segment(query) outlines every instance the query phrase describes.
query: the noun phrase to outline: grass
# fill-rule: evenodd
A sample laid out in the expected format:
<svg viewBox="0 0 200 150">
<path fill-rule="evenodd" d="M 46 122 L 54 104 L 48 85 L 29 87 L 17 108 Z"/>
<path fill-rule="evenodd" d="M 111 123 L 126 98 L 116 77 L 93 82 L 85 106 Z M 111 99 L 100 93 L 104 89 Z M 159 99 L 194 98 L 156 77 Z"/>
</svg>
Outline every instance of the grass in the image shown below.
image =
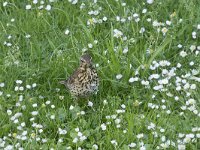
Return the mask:
<svg viewBox="0 0 200 150">
<path fill-rule="evenodd" d="M 200 64 L 199 51 L 200 15 L 199 0 L 179 0 L 175 2 L 170 0 L 154 1 L 151 5 L 144 1 L 135 0 L 131 1 L 116 1 L 100 0 L 96 2 L 87 0 L 80 1 L 76 4 L 66 1 L 44 1 L 44 4 L 35 4 L 31 1 L 1 1 L 0 12 L 0 117 L 0 149 L 80 149 L 118 149 L 122 150 L 135 149 L 146 150 L 163 149 L 196 150 L 200 148 L 200 118 L 200 85 L 198 80 L 191 80 L 191 76 L 199 78 Z M 67 78 L 79 64 L 79 59 L 85 49 L 91 54 L 101 80 L 98 94 L 81 101 L 77 104 L 63 86 L 59 85 L 59 81 Z M 26 10 L 26 5 L 31 5 L 31 10 Z M 47 5 L 51 6 L 50 10 L 44 9 Z M 92 107 L 88 106 L 88 101 L 93 103 Z M 180 53 L 184 52 L 188 53 L 185 57 Z M 89 13 L 95 13 L 98 11 L 97 15 L 89 15 Z M 114 29 L 118 29 L 118 34 L 114 33 Z M 69 30 L 69 34 L 65 34 L 65 30 Z M 117 75 L 123 75 L 120 80 Z M 116 21 L 119 16 L 121 21 Z M 150 80 L 150 76 L 156 77 Z M 138 80 L 133 82 L 131 78 Z M 129 48 L 127 52 L 123 49 Z M 40 5 L 44 7 L 39 9 Z M 141 28 L 145 29 L 144 33 Z M 92 44 L 92 48 L 88 47 Z"/>
</svg>

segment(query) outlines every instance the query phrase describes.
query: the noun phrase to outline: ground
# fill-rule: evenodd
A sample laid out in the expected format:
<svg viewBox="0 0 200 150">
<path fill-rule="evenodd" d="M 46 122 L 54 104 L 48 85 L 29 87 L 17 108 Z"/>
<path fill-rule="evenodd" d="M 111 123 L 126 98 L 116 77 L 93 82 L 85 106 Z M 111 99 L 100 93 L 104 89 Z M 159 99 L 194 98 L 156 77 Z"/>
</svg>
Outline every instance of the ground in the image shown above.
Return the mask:
<svg viewBox="0 0 200 150">
<path fill-rule="evenodd" d="M 194 150 L 200 149 L 200 19 L 200 2 L 196 0 L 94 0 L 30 0 L 26 1 L 16 0 L 0 0 L 0 7 L 0 110 L 0 149 L 8 150 L 15 149 L 21 150 L 38 149 L 60 150 L 69 149 L 85 150 L 90 149 L 111 150 L 115 149 L 124 150 L 132 149 L 147 150 L 163 149 Z M 59 81 L 67 78 L 78 67 L 80 56 L 87 51 L 93 58 L 93 64 L 97 69 L 100 79 L 100 85 L 98 93 L 86 99 L 75 100 Z"/>
</svg>

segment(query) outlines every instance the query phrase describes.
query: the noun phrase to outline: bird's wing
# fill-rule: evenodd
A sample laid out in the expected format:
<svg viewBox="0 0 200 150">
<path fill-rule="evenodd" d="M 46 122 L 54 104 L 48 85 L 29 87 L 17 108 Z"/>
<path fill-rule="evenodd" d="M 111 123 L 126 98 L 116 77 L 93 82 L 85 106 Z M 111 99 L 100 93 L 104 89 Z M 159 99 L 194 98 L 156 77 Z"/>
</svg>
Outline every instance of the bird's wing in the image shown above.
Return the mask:
<svg viewBox="0 0 200 150">
<path fill-rule="evenodd" d="M 73 72 L 71 76 L 67 79 L 68 83 L 71 84 L 76 83 L 74 82 L 78 81 L 79 75 L 84 71 L 80 68 L 79 68 Z"/>
</svg>

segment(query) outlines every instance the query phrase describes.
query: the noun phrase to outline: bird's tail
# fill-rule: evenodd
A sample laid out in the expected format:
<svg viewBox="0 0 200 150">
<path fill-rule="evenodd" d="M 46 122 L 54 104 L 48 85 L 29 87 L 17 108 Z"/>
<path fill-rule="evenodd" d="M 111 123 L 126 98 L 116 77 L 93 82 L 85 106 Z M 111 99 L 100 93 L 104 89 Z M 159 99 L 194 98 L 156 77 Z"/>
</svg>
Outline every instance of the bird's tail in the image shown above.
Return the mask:
<svg viewBox="0 0 200 150">
<path fill-rule="evenodd" d="M 59 81 L 60 84 L 64 84 L 65 85 L 67 81 L 65 80 L 61 81 Z"/>
</svg>

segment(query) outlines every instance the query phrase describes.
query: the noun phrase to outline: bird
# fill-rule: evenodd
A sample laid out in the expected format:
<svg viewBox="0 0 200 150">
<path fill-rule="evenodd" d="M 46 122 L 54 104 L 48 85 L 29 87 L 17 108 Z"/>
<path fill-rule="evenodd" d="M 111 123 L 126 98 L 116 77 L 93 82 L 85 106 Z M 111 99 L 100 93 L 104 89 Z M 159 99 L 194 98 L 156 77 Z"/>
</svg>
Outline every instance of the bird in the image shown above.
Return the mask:
<svg viewBox="0 0 200 150">
<path fill-rule="evenodd" d="M 72 97 L 79 98 L 86 98 L 98 92 L 99 82 L 99 78 L 96 69 L 93 67 L 92 62 L 92 58 L 89 54 L 85 54 L 80 57 L 80 64 L 79 66 L 66 80 L 60 81 L 60 84 L 64 84 L 67 89 L 68 89 L 72 96 Z"/>
</svg>

